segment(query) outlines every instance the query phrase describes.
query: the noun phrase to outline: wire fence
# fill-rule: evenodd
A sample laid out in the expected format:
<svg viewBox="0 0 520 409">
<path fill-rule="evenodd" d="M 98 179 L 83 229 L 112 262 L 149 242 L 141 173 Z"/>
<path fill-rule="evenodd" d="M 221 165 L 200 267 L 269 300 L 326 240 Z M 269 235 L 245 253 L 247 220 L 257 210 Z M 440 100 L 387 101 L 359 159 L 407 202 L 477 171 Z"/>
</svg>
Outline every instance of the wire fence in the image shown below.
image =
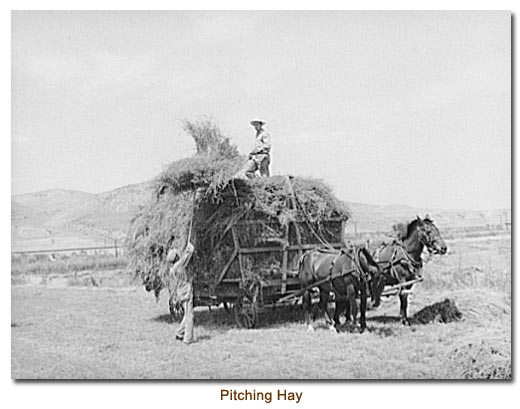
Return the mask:
<svg viewBox="0 0 520 409">
<path fill-rule="evenodd" d="M 125 247 L 119 246 L 116 241 L 113 246 L 104 246 L 82 247 L 61 248 L 53 249 L 38 249 L 34 250 L 12 251 L 11 256 L 24 255 L 46 254 L 75 253 L 95 253 L 100 252 L 105 253 L 109 253 L 113 254 L 116 258 L 120 256 L 124 255 Z"/>
<path fill-rule="evenodd" d="M 441 232 L 443 238 L 448 239 L 477 237 L 489 235 L 491 236 L 507 234 L 511 234 L 511 224 L 509 221 L 505 223 L 496 225 L 482 225 L 461 227 L 443 228 Z M 125 247 L 118 244 L 116 239 L 113 246 L 72 247 L 70 248 L 42 249 L 15 251 L 10 252 L 12 256 L 41 254 L 80 253 L 96 253 L 113 254 L 116 258 L 124 255 L 125 251 Z M 388 230 L 364 230 L 356 228 L 354 231 L 345 231 L 345 238 L 350 239 L 361 239 L 369 237 L 375 237 L 388 235 Z"/>
</svg>

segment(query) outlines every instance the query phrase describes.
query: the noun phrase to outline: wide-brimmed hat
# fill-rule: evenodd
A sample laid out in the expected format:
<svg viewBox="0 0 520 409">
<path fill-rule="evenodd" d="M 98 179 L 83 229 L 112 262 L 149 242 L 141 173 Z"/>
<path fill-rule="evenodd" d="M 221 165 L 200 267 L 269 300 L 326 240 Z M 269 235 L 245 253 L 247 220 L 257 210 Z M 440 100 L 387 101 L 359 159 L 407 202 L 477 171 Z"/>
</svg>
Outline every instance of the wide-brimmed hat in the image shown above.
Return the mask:
<svg viewBox="0 0 520 409">
<path fill-rule="evenodd" d="M 254 119 L 249 123 L 252 125 L 254 125 L 258 123 L 262 125 L 266 124 L 264 123 L 266 122 L 257 118 L 255 119 Z"/>
</svg>

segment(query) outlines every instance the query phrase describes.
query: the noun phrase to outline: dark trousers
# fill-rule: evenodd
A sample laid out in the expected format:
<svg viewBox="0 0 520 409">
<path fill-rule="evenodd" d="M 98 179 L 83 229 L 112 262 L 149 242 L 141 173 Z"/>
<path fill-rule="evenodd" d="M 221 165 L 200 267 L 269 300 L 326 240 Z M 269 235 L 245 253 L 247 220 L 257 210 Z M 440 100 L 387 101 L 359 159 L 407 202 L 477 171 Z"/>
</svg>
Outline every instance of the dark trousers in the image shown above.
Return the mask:
<svg viewBox="0 0 520 409">
<path fill-rule="evenodd" d="M 255 177 L 255 173 L 258 169 L 261 177 L 269 177 L 270 175 L 269 165 L 270 165 L 270 154 L 258 154 L 251 156 L 253 157 L 247 161 L 245 168 L 245 172 L 247 177 L 251 178 Z"/>
</svg>

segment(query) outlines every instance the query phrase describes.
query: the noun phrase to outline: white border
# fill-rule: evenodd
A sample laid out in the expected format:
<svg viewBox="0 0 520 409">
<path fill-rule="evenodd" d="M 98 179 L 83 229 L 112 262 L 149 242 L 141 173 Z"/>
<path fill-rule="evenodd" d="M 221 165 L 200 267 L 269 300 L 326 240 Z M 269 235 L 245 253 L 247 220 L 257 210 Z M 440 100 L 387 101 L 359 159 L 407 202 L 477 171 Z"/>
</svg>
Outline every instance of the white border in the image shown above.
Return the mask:
<svg viewBox="0 0 520 409">
<path fill-rule="evenodd" d="M 93 383 L 86 382 L 72 383 L 15 383 L 10 380 L 10 334 L 7 330 L 10 320 L 10 256 L 10 223 L 7 218 L 10 213 L 10 117 L 10 10 L 65 9 L 79 10 L 132 9 L 136 10 L 199 9 L 245 9 L 246 3 L 242 1 L 228 1 L 215 4 L 207 1 L 179 1 L 172 5 L 172 1 L 150 0 L 145 2 L 97 0 L 69 2 L 63 1 L 43 1 L 7 1 L 2 4 L 0 21 L 2 61 L 1 92 L 2 114 L 0 118 L 2 126 L 0 173 L 3 194 L 1 228 L 2 269 L 5 281 L 2 286 L 1 307 L 0 311 L 2 328 L 0 374 L 0 396 L 4 407 L 70 409 L 101 407 L 146 408 L 185 407 L 259 407 L 266 404 L 262 402 L 223 403 L 219 399 L 220 388 L 251 388 L 273 390 L 279 387 L 305 392 L 300 406 L 319 408 L 340 406 L 357 407 L 384 407 L 388 409 L 412 407 L 428 409 L 468 407 L 475 408 L 513 407 L 518 404 L 518 382 L 506 384 L 464 383 L 438 383 L 388 382 L 384 383 L 352 382 L 189 382 Z M 412 10 L 416 9 L 433 10 L 512 10 L 518 14 L 517 2 L 501 0 L 472 2 L 453 0 L 424 1 L 420 4 L 416 1 L 380 1 L 346 2 L 323 0 L 316 2 L 295 2 L 266 0 L 247 3 L 247 9 L 293 9 Z M 519 326 L 516 310 L 514 316 L 515 327 Z M 514 243 L 514 253 L 518 254 L 518 244 Z M 516 295 L 519 280 L 517 278 L 515 288 Z M 270 405 L 285 405 L 273 401 Z"/>
</svg>

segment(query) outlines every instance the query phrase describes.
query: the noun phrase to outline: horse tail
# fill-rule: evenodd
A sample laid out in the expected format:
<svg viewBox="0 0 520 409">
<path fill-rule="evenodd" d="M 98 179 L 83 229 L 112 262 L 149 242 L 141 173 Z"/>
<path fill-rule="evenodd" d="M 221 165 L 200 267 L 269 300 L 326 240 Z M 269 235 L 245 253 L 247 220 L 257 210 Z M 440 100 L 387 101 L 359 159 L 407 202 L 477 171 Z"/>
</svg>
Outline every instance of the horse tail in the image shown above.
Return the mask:
<svg viewBox="0 0 520 409">
<path fill-rule="evenodd" d="M 308 251 L 301 256 L 298 262 L 298 275 L 300 282 L 302 286 L 308 282 L 310 277 L 312 277 L 313 272 L 312 271 L 312 267 L 309 261 L 308 261 L 311 253 L 312 252 Z M 309 271 L 306 271 L 307 266 Z"/>
<path fill-rule="evenodd" d="M 374 256 L 370 253 L 368 249 L 364 247 L 363 246 L 360 250 L 365 256 L 367 260 L 368 264 L 372 265 L 373 266 L 378 267 L 378 264 Z"/>
<path fill-rule="evenodd" d="M 302 274 L 302 271 L 305 260 L 308 255 L 308 253 L 306 252 L 299 258 L 298 263 L 298 274 L 300 278 Z"/>
</svg>

